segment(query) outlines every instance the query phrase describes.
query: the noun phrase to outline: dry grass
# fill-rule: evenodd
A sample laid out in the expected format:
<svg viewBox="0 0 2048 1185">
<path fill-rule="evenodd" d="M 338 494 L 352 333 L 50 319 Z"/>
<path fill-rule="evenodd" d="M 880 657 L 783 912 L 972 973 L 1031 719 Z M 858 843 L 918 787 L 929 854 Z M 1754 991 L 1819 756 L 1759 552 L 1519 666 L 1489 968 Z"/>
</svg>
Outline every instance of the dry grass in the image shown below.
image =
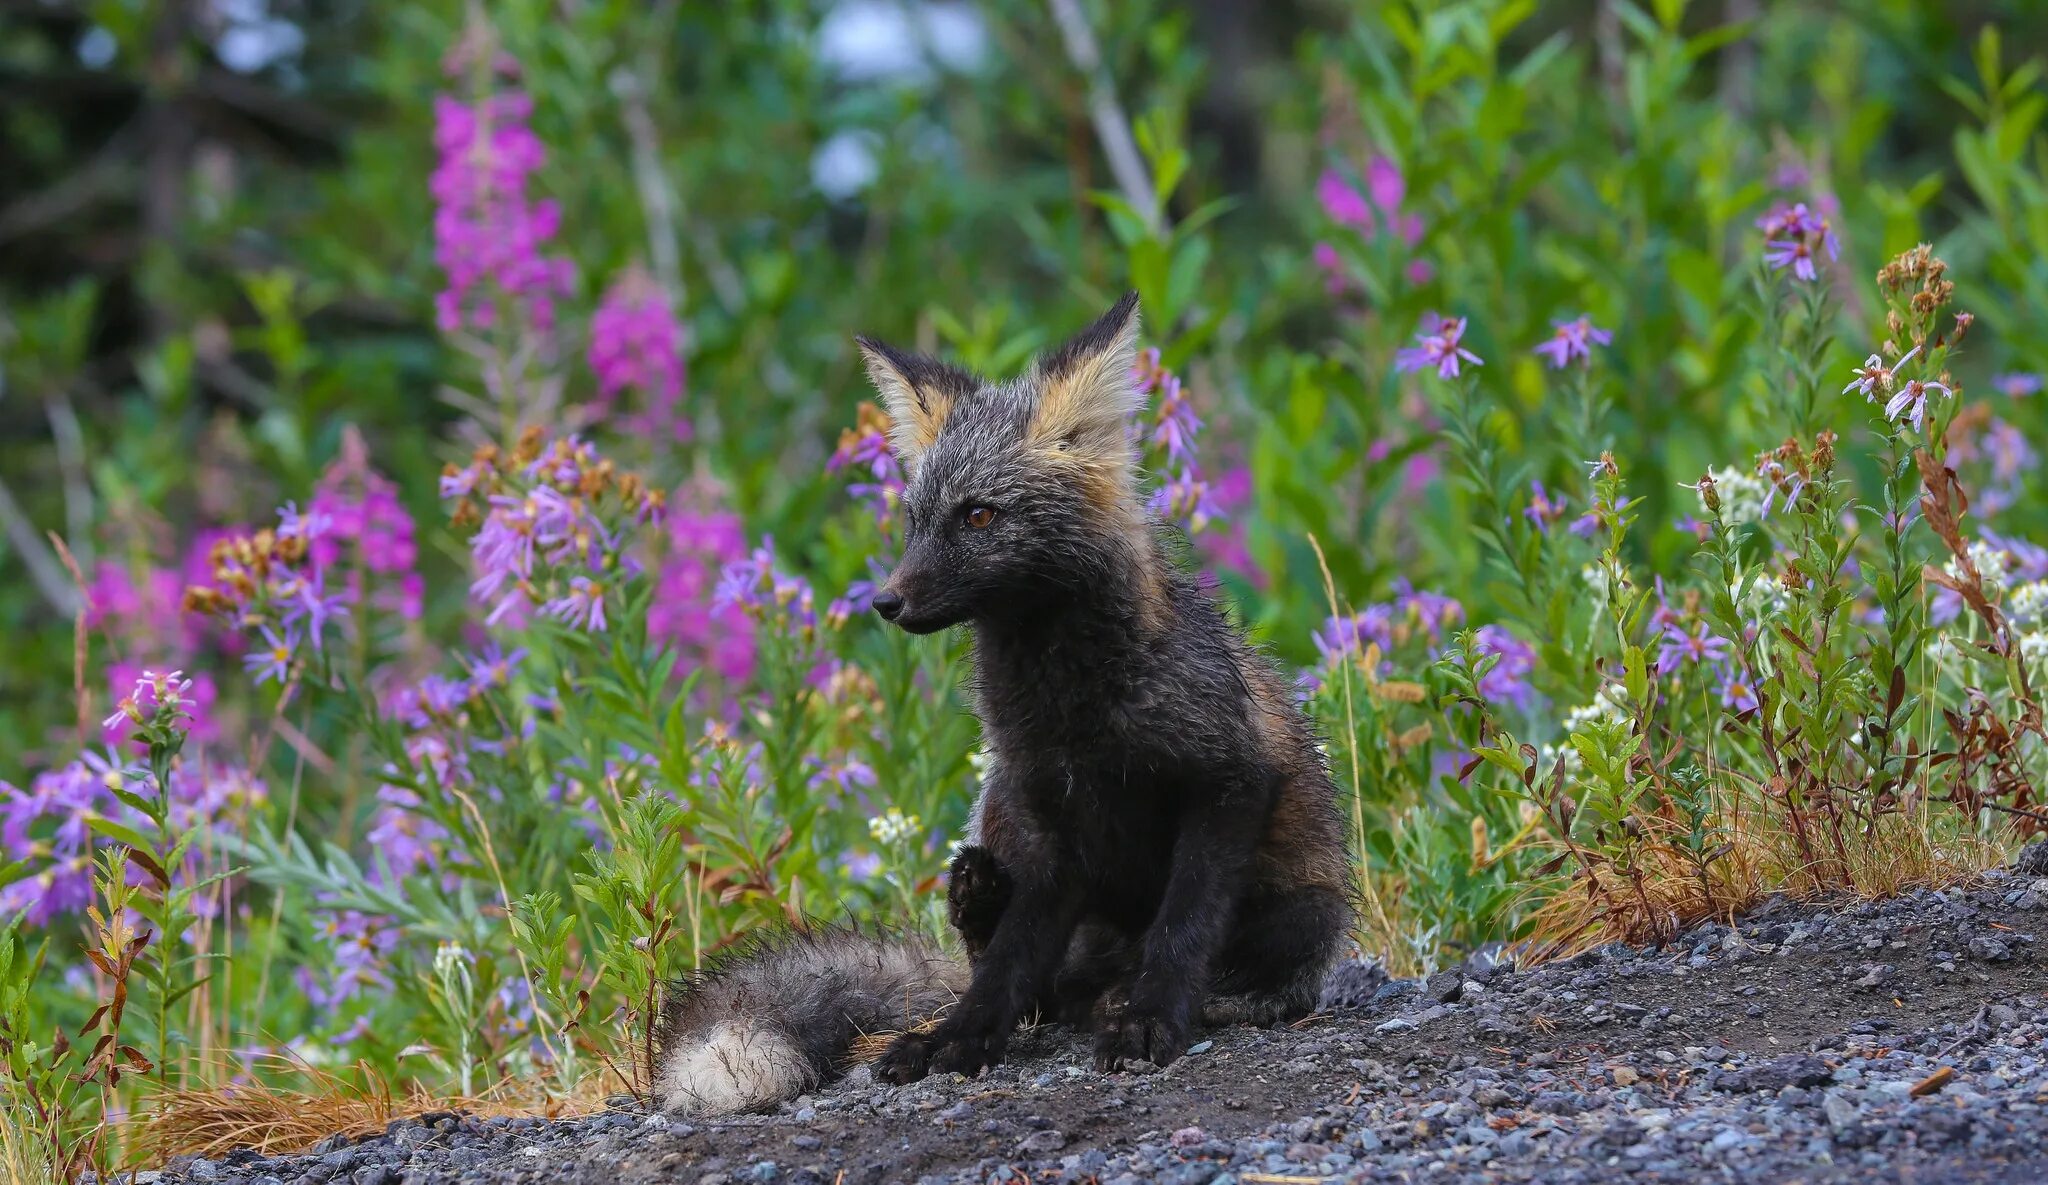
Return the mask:
<svg viewBox="0 0 2048 1185">
<path fill-rule="evenodd" d="M 1674 844 L 1645 844 L 1638 876 L 1626 877 L 1606 863 L 1578 867 L 1570 887 L 1550 897 L 1531 914 L 1521 957 L 1530 964 L 1571 955 L 1614 940 L 1647 946 L 1668 941 L 1697 923 L 1710 920 L 1729 921 L 1779 893 L 1801 901 L 1828 899 L 1877 900 L 1920 888 L 1941 888 L 1964 881 L 2004 862 L 2008 854 L 2005 846 L 1953 826 L 1904 814 L 1888 815 L 1848 838 L 1838 865 L 1823 872 L 1801 861 L 1796 837 L 1778 814 L 1749 805 L 1748 809 L 1725 809 L 1727 853 L 1709 865 L 1705 881 Z"/>
<path fill-rule="evenodd" d="M 550 1096 L 528 1083 L 510 1083 L 476 1098 L 438 1094 L 413 1086 L 401 1094 L 367 1065 L 358 1065 L 348 1077 L 280 1058 L 270 1067 L 278 1078 L 297 1081 L 295 1087 L 254 1082 L 204 1089 L 171 1089 L 154 1095 L 143 1109 L 136 1142 L 150 1163 L 160 1163 L 179 1155 L 218 1156 L 237 1148 L 250 1148 L 270 1155 L 303 1152 L 336 1133 L 358 1138 L 381 1132 L 394 1120 L 444 1111 L 480 1117 L 527 1115 L 556 1118 L 602 1111 L 605 1090 L 598 1075 L 588 1077 L 566 1096 Z"/>
</svg>

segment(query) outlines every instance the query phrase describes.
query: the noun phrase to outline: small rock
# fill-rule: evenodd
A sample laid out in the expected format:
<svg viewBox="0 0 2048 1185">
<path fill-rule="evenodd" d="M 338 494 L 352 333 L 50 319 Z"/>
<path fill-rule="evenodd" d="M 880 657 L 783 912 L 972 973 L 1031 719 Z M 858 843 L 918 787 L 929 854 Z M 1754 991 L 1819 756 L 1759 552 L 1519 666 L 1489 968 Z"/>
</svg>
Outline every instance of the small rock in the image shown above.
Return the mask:
<svg viewBox="0 0 2048 1185">
<path fill-rule="evenodd" d="M 2009 961 L 2012 957 L 2009 945 L 2002 940 L 1988 936 L 1980 936 L 1971 939 L 1968 944 L 1968 953 L 1973 957 L 1983 961 L 1994 962 Z"/>
<path fill-rule="evenodd" d="M 1068 1141 L 1066 1136 L 1058 1130 L 1036 1131 L 1022 1140 L 1017 1144 L 1017 1149 L 1020 1154 L 1041 1155 L 1059 1151 L 1065 1147 Z"/>
<path fill-rule="evenodd" d="M 1416 1022 L 1403 1018 L 1396 1017 L 1388 1020 L 1377 1025 L 1373 1031 L 1377 1034 L 1396 1033 L 1416 1029 Z"/>
<path fill-rule="evenodd" d="M 1465 980 L 1462 974 L 1456 971 L 1446 971 L 1433 976 L 1428 980 L 1428 995 L 1440 1003 L 1454 1003 L 1461 999 L 1464 991 Z"/>
</svg>

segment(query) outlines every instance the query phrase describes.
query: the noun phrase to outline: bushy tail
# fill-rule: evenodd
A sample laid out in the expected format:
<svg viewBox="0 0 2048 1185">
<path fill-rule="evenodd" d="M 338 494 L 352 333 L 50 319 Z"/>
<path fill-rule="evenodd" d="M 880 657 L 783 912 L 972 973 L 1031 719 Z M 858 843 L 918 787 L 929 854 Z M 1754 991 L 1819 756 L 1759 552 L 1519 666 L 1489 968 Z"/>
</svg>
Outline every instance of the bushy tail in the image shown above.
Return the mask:
<svg viewBox="0 0 2048 1185">
<path fill-rule="evenodd" d="M 922 936 L 885 936 L 850 927 L 796 927 L 729 949 L 670 993 L 657 1026 L 654 1082 L 658 1098 L 667 1110 L 697 1115 L 727 1114 L 755 1109 L 795 1097 L 830 1077 L 861 1034 L 906 1030 L 949 1006 L 966 986 L 967 967 Z"/>
</svg>

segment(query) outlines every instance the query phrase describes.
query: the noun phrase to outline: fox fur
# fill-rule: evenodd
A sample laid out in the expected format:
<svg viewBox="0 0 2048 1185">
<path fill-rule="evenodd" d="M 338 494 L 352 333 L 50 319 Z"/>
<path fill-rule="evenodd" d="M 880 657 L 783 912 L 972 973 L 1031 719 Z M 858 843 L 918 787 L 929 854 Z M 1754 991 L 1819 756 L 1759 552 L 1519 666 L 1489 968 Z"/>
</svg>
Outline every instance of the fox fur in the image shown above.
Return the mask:
<svg viewBox="0 0 2048 1185">
<path fill-rule="evenodd" d="M 964 625 L 972 632 L 976 706 L 990 760 L 968 838 L 949 869 L 949 918 L 969 958 L 964 969 L 922 942 L 836 929 L 801 929 L 724 962 L 673 997 L 662 1030 L 657 1080 L 671 1109 L 708 1112 L 750 1109 L 792 1096 L 828 1075 L 856 1031 L 900 1032 L 873 1068 L 879 1079 L 908 1083 L 934 1070 L 975 1074 L 1002 1059 L 1013 1028 L 1030 1015 L 1092 1026 L 1098 1069 L 1169 1063 L 1184 1051 L 1198 1022 L 1270 1024 L 1307 1014 L 1352 925 L 1351 858 L 1333 781 L 1287 680 L 1248 642 L 1206 589 L 1174 561 L 1175 538 L 1143 500 L 1129 424 L 1143 401 L 1133 382 L 1139 310 L 1134 293 L 1009 382 L 990 382 L 936 359 L 857 339 L 892 421 L 892 444 L 905 468 L 905 552 L 874 600 L 877 612 L 913 634 Z"/>
</svg>

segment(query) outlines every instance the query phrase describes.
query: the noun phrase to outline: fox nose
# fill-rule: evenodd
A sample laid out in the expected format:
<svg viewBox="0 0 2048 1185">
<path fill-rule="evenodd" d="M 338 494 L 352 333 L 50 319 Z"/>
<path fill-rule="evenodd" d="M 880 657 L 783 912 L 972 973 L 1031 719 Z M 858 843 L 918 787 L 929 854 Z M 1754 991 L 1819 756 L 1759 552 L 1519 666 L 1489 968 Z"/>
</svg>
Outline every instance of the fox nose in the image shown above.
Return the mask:
<svg viewBox="0 0 2048 1185">
<path fill-rule="evenodd" d="M 872 608 L 885 620 L 894 622 L 902 611 L 905 602 L 900 595 L 890 591 L 879 591 L 872 598 Z"/>
</svg>

